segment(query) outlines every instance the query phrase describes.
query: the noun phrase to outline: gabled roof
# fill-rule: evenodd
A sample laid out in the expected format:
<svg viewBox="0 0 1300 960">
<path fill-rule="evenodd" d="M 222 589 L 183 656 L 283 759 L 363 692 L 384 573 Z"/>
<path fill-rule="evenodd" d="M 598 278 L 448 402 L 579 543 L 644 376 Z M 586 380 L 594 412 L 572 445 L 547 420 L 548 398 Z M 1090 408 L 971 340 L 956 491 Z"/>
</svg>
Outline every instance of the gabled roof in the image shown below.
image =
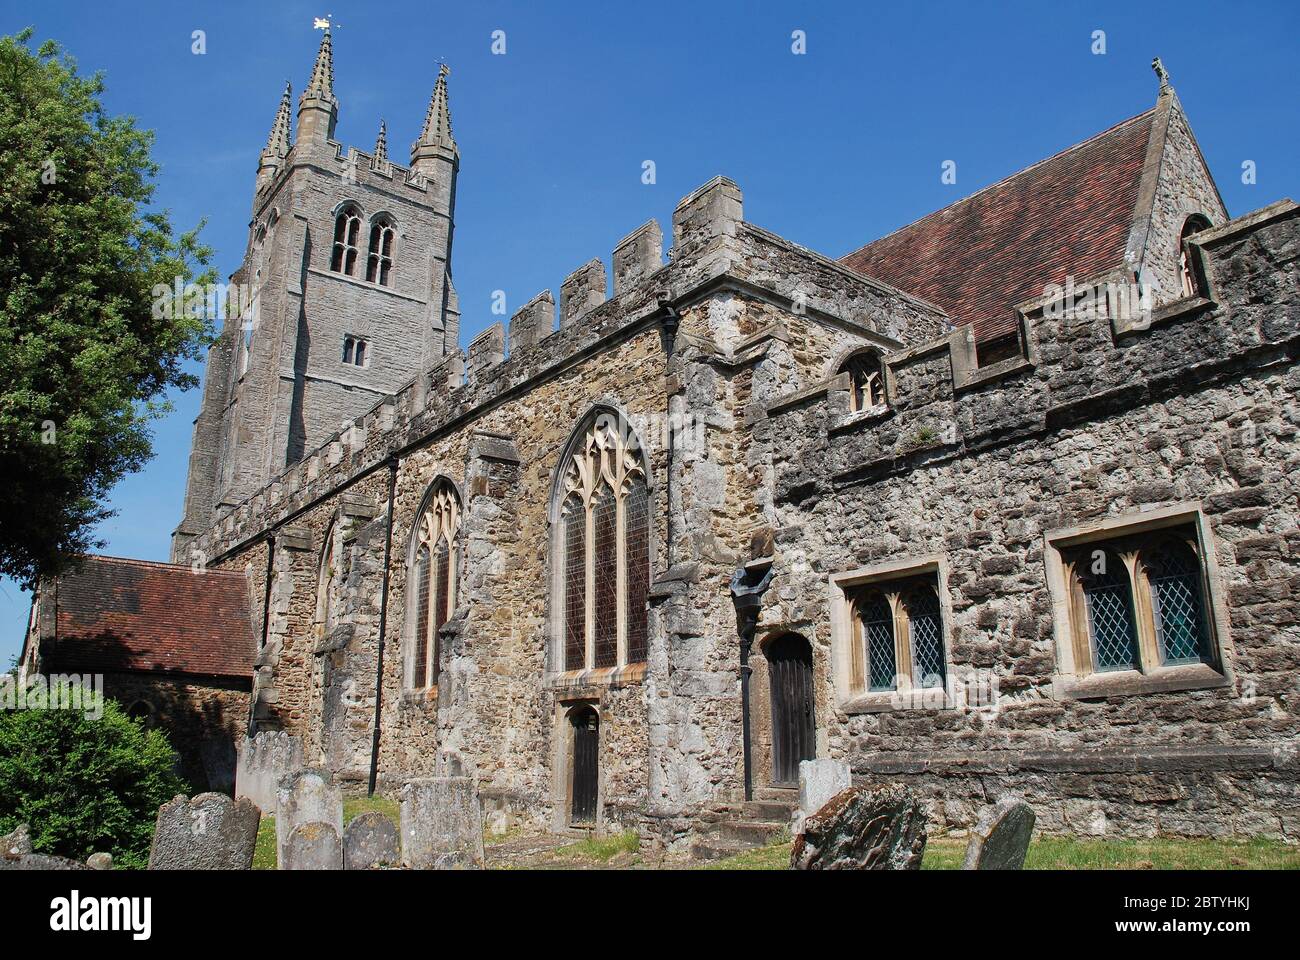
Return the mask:
<svg viewBox="0 0 1300 960">
<path fill-rule="evenodd" d="M 91 555 L 78 570 L 47 586 L 44 601 L 56 603 L 55 641 L 48 649 L 46 669 L 59 672 L 144 672 L 252 678 L 255 638 L 250 620 L 248 589 L 242 573 L 222 570 L 197 571 L 185 566 Z"/>
<path fill-rule="evenodd" d="M 982 342 L 1016 330 L 1015 306 L 1042 295 L 1047 284 L 1062 283 L 1068 274 L 1078 280 L 1122 265 L 1134 214 L 1152 122 L 1156 112 L 1156 107 L 842 257 L 844 265 L 941 306 L 957 324 L 974 323 L 976 339 Z"/>
</svg>

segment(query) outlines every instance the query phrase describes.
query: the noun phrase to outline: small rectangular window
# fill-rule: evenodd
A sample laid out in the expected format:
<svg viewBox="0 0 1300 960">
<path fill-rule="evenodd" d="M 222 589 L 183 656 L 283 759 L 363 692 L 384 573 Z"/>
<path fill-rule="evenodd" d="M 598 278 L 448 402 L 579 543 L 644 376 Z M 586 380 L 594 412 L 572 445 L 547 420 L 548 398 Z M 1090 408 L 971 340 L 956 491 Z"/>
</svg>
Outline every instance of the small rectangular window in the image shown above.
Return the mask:
<svg viewBox="0 0 1300 960">
<path fill-rule="evenodd" d="M 362 367 L 367 365 L 368 341 L 351 335 L 344 336 L 342 352 L 342 362 L 347 365 Z"/>
<path fill-rule="evenodd" d="M 1207 591 L 1207 572 L 1194 525 L 1190 524 L 1094 540 L 1061 552 L 1070 598 L 1070 625 L 1079 673 L 1100 673 L 1118 670 L 1149 672 L 1160 667 L 1202 663 L 1213 666 L 1216 661 Z"/>
<path fill-rule="evenodd" d="M 944 623 L 939 594 L 939 581 L 935 573 L 866 582 L 849 589 L 848 596 L 852 619 L 852 648 L 849 656 L 851 693 L 888 693 L 909 688 L 945 688 L 947 672 Z"/>
</svg>

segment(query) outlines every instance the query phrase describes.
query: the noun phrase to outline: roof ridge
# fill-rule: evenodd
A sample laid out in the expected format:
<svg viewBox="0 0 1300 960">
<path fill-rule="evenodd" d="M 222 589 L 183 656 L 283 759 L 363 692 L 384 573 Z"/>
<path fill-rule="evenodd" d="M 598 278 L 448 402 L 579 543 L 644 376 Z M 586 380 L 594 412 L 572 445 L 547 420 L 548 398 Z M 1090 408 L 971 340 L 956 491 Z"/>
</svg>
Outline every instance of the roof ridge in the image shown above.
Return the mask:
<svg viewBox="0 0 1300 960">
<path fill-rule="evenodd" d="M 103 554 L 86 554 L 81 557 L 85 560 L 104 561 L 159 568 L 198 573 L 188 564 L 178 564 L 165 561 L 153 561 Z M 219 568 L 205 568 L 201 571 L 204 575 L 213 573 L 229 576 L 244 576 L 240 571 Z"/>
<path fill-rule="evenodd" d="M 920 224 L 942 213 L 978 197 L 1017 178 L 1043 165 L 1082 148 L 1093 142 L 1109 135 L 1120 129 L 1154 114 L 1157 108 L 1153 106 L 1143 112 L 1118 122 L 1103 130 L 1016 171 L 973 193 L 952 202 L 925 215 L 918 219 L 902 225 L 883 235 L 846 253 L 837 259 L 842 262 L 863 251 L 877 243 Z"/>
</svg>

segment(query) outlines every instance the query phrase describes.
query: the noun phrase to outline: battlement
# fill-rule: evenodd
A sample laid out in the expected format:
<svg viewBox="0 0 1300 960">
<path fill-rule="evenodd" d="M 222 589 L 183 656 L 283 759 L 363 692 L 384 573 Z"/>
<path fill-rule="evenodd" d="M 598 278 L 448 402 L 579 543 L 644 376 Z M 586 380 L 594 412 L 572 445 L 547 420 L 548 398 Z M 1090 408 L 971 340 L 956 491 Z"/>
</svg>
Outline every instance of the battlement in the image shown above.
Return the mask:
<svg viewBox="0 0 1300 960">
<path fill-rule="evenodd" d="M 674 244 L 668 264 L 663 263 L 662 232 L 655 220 L 647 221 L 618 242 L 612 253 L 614 292 L 607 297 L 608 277 L 605 260 L 594 258 L 570 273 L 561 284 L 559 317 L 551 290 L 542 291 L 516 310 L 507 325 L 497 322 L 475 337 L 464 352 L 454 350 L 361 416 L 345 424 L 295 465 L 237 506 L 221 510 L 213 526 L 192 543 L 209 560 L 255 536 L 347 478 L 375 470 L 393 456 L 437 432 L 454 429 L 511 392 L 556 375 L 610 340 L 628 336 L 664 313 L 664 304 L 686 305 L 728 283 L 751 294 L 848 327 L 864 337 L 897 347 L 904 327 L 923 337 L 949 325 L 939 309 L 842 267 L 834 261 L 743 222 L 740 189 L 729 179 L 715 178 L 682 200 L 674 215 Z M 804 277 L 796 291 L 788 281 L 792 276 Z"/>
<path fill-rule="evenodd" d="M 1100 276 L 1090 287 L 1110 290 L 1111 296 L 1088 297 L 1082 286 L 1066 301 L 1047 296 L 1022 310 L 1023 353 L 979 367 L 969 328 L 881 357 L 887 404 L 864 411 L 850 411 L 848 374 L 838 374 L 813 387 L 790 393 L 750 415 L 771 421 L 773 450 L 779 451 L 777 499 L 798 500 L 841 483 L 862 482 L 906 472 L 1117 413 L 1187 389 L 1200 389 L 1300 353 L 1300 319 L 1295 292 L 1300 286 L 1300 209 L 1288 199 L 1194 236 L 1189 242 L 1209 286 L 1204 296 L 1191 296 L 1135 317 L 1109 284 L 1121 278 Z M 1272 272 L 1261 279 L 1256 268 L 1262 253 Z M 1280 286 L 1275 278 L 1289 272 L 1291 282 Z"/>
</svg>

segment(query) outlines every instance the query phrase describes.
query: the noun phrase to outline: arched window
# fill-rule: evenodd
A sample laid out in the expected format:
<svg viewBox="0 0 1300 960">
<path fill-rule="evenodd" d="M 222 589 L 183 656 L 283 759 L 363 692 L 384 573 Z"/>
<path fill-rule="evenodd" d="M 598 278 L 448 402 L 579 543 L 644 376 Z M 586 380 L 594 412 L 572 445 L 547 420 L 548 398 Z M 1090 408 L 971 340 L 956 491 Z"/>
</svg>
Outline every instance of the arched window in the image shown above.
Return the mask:
<svg viewBox="0 0 1300 960">
<path fill-rule="evenodd" d="M 919 585 L 907 593 L 904 604 L 909 626 L 909 634 L 913 663 L 913 676 L 917 685 L 924 687 L 943 686 L 945 679 L 945 661 L 938 596 L 933 588 L 928 585 Z"/>
<path fill-rule="evenodd" d="M 1167 665 L 1194 663 L 1210 660 L 1209 637 L 1202 591 L 1201 566 L 1190 545 L 1183 541 L 1170 538 L 1142 556 L 1143 572 L 1150 588 L 1153 626 L 1161 663 Z"/>
<path fill-rule="evenodd" d="M 438 680 L 438 631 L 447 622 L 456 606 L 456 571 L 458 555 L 457 537 L 460 520 L 460 502 L 454 486 L 447 479 L 439 479 L 433 486 L 416 526 L 409 584 L 413 622 L 409 685 L 414 688 L 434 687 Z"/>
<path fill-rule="evenodd" d="M 649 494 L 639 443 L 626 423 L 612 414 L 602 413 L 580 437 L 562 468 L 560 481 L 557 541 L 559 608 L 562 614 L 563 669 L 569 671 L 617 667 L 647 659 L 646 601 L 649 582 Z"/>
<path fill-rule="evenodd" d="M 327 534 L 321 556 L 318 578 L 316 613 L 317 636 L 323 636 L 331 631 L 336 624 L 339 588 L 343 579 L 343 552 L 341 539 L 338 535 L 338 526 L 336 522 L 330 528 Z"/>
<path fill-rule="evenodd" d="M 883 691 L 895 689 L 897 672 L 893 610 L 884 593 L 879 590 L 872 590 L 863 597 L 858 607 L 867 661 L 868 691 Z"/>
<path fill-rule="evenodd" d="M 1210 227 L 1211 223 L 1208 218 L 1201 214 L 1193 214 L 1186 219 L 1180 234 L 1179 243 L 1180 272 L 1184 297 L 1204 296 L 1204 287 L 1198 265 L 1194 262 L 1188 241 L 1189 237 Z"/>
<path fill-rule="evenodd" d="M 381 219 L 372 224 L 369 240 L 369 247 L 366 276 L 367 281 L 389 287 L 392 265 L 392 256 L 395 228 L 391 220 Z"/>
<path fill-rule="evenodd" d="M 872 351 L 862 351 L 848 358 L 841 367 L 840 373 L 847 372 L 850 378 L 850 410 L 854 412 L 873 409 L 886 403 L 884 390 L 882 365 L 879 355 Z"/>
<path fill-rule="evenodd" d="M 349 205 L 339 211 L 336 217 L 330 270 L 350 276 L 353 275 L 358 254 L 360 229 L 362 223 L 360 214 L 355 206 Z"/>
<path fill-rule="evenodd" d="M 1119 554 L 1109 549 L 1096 549 L 1082 557 L 1076 567 L 1085 605 L 1089 636 L 1095 667 L 1098 672 L 1136 668 L 1138 663 L 1135 619 L 1129 569 Z"/>
</svg>

